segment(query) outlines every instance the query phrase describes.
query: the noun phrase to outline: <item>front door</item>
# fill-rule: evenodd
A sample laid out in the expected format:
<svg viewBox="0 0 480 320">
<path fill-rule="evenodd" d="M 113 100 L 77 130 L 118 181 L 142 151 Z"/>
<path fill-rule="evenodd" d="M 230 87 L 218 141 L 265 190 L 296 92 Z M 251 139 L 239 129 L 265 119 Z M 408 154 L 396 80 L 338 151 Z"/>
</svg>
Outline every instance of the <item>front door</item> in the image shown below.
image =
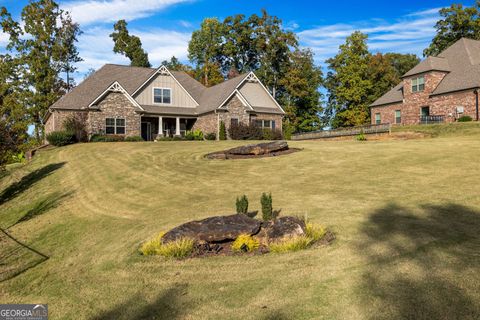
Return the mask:
<svg viewBox="0 0 480 320">
<path fill-rule="evenodd" d="M 146 141 L 150 141 L 152 140 L 151 123 L 149 122 L 142 122 L 141 125 L 141 132 L 142 138 Z"/>
</svg>

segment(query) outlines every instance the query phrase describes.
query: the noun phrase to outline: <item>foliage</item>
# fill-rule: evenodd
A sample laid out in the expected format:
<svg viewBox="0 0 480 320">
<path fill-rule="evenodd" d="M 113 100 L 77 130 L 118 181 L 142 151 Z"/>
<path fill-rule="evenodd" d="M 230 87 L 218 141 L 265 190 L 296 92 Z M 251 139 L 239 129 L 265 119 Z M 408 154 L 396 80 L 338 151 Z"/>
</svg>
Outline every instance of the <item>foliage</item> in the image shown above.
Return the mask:
<svg viewBox="0 0 480 320">
<path fill-rule="evenodd" d="M 127 27 L 128 23 L 124 20 L 118 20 L 114 25 L 114 32 L 110 36 L 114 42 L 114 53 L 119 53 L 126 56 L 131 62 L 131 66 L 142 67 L 151 67 L 147 54 L 142 47 L 142 43 L 139 37 L 129 34 Z"/>
<path fill-rule="evenodd" d="M 77 142 L 86 142 L 88 141 L 88 137 L 85 124 L 85 119 L 86 115 L 85 114 L 81 114 L 79 115 L 72 115 L 66 118 L 63 124 L 63 127 L 64 131 L 73 133 Z"/>
<path fill-rule="evenodd" d="M 24 152 L 20 152 L 16 154 L 13 154 L 12 156 L 11 163 L 24 163 L 26 160 L 25 154 Z"/>
<path fill-rule="evenodd" d="M 442 8 L 439 12 L 441 19 L 435 24 L 436 33 L 429 47 L 424 50 L 424 56 L 436 56 L 444 50 L 463 37 L 478 40 L 480 40 L 480 26 L 479 22 L 480 18 L 480 1 L 476 1 L 472 6 L 464 6 L 461 4 L 453 4 L 447 8 Z"/>
<path fill-rule="evenodd" d="M 193 252 L 195 243 L 193 239 L 184 238 L 174 241 L 166 243 L 162 243 L 162 239 L 165 233 L 163 232 L 154 238 L 146 242 L 141 246 L 140 251 L 144 256 L 153 255 L 160 255 L 169 258 L 177 258 L 177 259 L 189 257 Z"/>
<path fill-rule="evenodd" d="M 366 135 L 362 132 L 360 133 L 354 138 L 358 141 L 367 141 L 367 139 Z"/>
<path fill-rule="evenodd" d="M 216 133 L 212 132 L 205 134 L 205 139 L 208 140 L 216 140 Z"/>
<path fill-rule="evenodd" d="M 316 242 L 320 240 L 324 237 L 326 233 L 326 229 L 319 225 L 309 222 L 306 223 L 305 233 L 308 238 L 312 239 L 312 242 Z"/>
<path fill-rule="evenodd" d="M 201 67 L 197 67 L 193 72 L 194 78 L 198 79 L 201 83 L 207 87 L 213 86 L 223 82 L 224 78 L 221 72 L 220 67 L 217 63 L 208 63 Z M 207 78 L 209 82 L 205 82 L 206 81 Z"/>
<path fill-rule="evenodd" d="M 248 205 L 249 205 L 247 196 L 245 195 L 244 195 L 239 198 L 240 197 L 237 197 L 236 202 L 236 212 L 239 214 L 247 214 L 248 212 Z"/>
<path fill-rule="evenodd" d="M 370 123 L 370 114 L 369 105 L 395 86 L 401 81 L 401 76 L 419 62 L 419 58 L 411 54 L 400 54 L 392 53 L 371 55 L 366 44 L 367 35 L 355 31 L 340 47 L 339 53 L 334 57 L 327 60 L 329 71 L 325 80 L 325 87 L 328 92 L 327 106 L 324 115 L 324 122 L 328 123 L 334 128 L 356 126 Z"/>
<path fill-rule="evenodd" d="M 272 203 L 272 197 L 270 192 L 270 194 L 264 193 L 263 192 L 261 198 L 262 216 L 264 221 L 269 221 L 273 219 L 274 217 Z"/>
<path fill-rule="evenodd" d="M 64 82 L 60 76 L 61 72 L 71 72 L 75 70 L 74 63 L 80 61 L 75 43 L 80 32 L 78 25 L 72 22 L 70 14 L 60 9 L 57 3 L 52 0 L 31 1 L 24 7 L 20 16 L 21 21 L 15 21 L 5 7 L 1 8 L 1 18 L 0 23 L 4 33 L 10 36 L 6 49 L 13 53 L 18 67 L 16 71 L 19 79 L 14 85 L 19 87 L 18 92 L 22 92 L 20 99 L 28 111 L 30 122 L 35 125 L 35 135 L 38 142 L 42 141 L 44 136 L 42 119 L 51 105 L 71 87 L 71 83 Z"/>
<path fill-rule="evenodd" d="M 204 140 L 204 136 L 202 131 L 199 129 L 192 131 L 187 131 L 185 135 L 185 139 L 187 140 L 191 140 L 202 141 Z"/>
<path fill-rule="evenodd" d="M 472 117 L 471 117 L 467 115 L 460 117 L 456 120 L 459 122 L 471 122 L 473 120 Z"/>
<path fill-rule="evenodd" d="M 278 253 L 293 252 L 302 250 L 306 249 L 313 243 L 313 239 L 309 237 L 305 236 L 294 236 L 281 241 L 273 242 L 268 245 L 270 252 L 274 253 Z"/>
<path fill-rule="evenodd" d="M 49 143 L 50 144 L 56 146 L 66 146 L 64 145 L 72 144 L 76 142 L 75 135 L 73 132 L 65 131 L 54 131 L 48 134 L 47 134 L 46 138 Z"/>
<path fill-rule="evenodd" d="M 190 66 L 183 64 L 174 56 L 172 56 L 170 60 L 165 60 L 161 62 L 161 65 L 166 66 L 168 70 L 173 71 L 183 71 L 193 76 L 192 69 Z"/>
<path fill-rule="evenodd" d="M 125 137 L 121 135 L 111 135 L 99 134 L 95 134 L 90 137 L 90 142 L 120 142 L 125 141 Z"/>
<path fill-rule="evenodd" d="M 140 136 L 128 136 L 126 137 L 125 137 L 124 141 L 129 142 L 144 142 L 144 139 Z"/>
<path fill-rule="evenodd" d="M 220 121 L 219 136 L 219 140 L 225 140 L 227 139 L 225 123 L 222 121 Z"/>
<path fill-rule="evenodd" d="M 187 140 L 183 137 L 173 136 L 174 137 L 163 136 L 162 137 L 158 137 L 157 136 L 156 141 L 182 141 Z"/>
<path fill-rule="evenodd" d="M 232 244 L 232 250 L 235 252 L 251 252 L 255 251 L 259 248 L 260 244 L 259 241 L 248 234 L 243 234 L 238 236 Z"/>
<path fill-rule="evenodd" d="M 262 139 L 265 140 L 282 140 L 283 138 L 283 133 L 281 130 L 277 129 L 272 129 L 264 128 L 262 134 Z"/>
<path fill-rule="evenodd" d="M 263 138 L 263 133 L 262 128 L 259 127 L 253 124 L 250 124 L 246 125 L 242 123 L 238 123 L 238 124 L 230 126 L 229 131 L 230 138 L 234 140 L 262 140 Z"/>
</svg>

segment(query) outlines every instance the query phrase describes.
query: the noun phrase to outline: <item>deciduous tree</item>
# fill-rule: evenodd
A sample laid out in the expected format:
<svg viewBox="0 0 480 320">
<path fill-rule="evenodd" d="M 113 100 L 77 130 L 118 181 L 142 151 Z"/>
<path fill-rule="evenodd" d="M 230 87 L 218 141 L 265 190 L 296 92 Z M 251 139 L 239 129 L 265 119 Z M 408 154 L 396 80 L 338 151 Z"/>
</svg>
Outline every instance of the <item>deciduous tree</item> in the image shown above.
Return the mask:
<svg viewBox="0 0 480 320">
<path fill-rule="evenodd" d="M 114 47 L 113 51 L 120 54 L 125 55 L 131 62 L 131 66 L 142 67 L 151 67 L 148 57 L 148 55 L 142 47 L 142 43 L 139 37 L 134 35 L 130 35 L 130 34 L 127 28 L 128 23 L 124 20 L 120 20 L 114 24 L 114 32 L 110 36 L 114 42 Z"/>
</svg>

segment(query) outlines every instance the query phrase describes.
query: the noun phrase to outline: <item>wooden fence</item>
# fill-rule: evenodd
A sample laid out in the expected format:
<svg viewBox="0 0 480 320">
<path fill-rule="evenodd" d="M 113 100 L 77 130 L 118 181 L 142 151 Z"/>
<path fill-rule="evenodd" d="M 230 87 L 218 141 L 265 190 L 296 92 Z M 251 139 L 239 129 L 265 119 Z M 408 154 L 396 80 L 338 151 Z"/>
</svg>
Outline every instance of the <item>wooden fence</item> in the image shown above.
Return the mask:
<svg viewBox="0 0 480 320">
<path fill-rule="evenodd" d="M 365 134 L 391 133 L 391 124 L 381 124 L 379 125 L 369 125 L 356 127 L 346 128 L 342 128 L 331 130 L 324 130 L 304 133 L 300 133 L 292 135 L 291 140 L 305 140 L 318 139 L 339 137 L 346 136 L 354 136 L 362 133 Z"/>
</svg>

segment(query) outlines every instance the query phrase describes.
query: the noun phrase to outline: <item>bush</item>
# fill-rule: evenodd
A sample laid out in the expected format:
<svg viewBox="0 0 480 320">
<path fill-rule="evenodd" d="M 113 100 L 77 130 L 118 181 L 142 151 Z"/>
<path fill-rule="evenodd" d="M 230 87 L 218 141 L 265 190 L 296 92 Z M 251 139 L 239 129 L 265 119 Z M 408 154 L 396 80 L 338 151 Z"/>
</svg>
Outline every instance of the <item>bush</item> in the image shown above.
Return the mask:
<svg viewBox="0 0 480 320">
<path fill-rule="evenodd" d="M 240 123 L 236 125 L 233 125 L 229 128 L 229 132 L 231 139 L 236 140 L 262 140 L 264 136 L 263 137 L 263 132 L 261 128 L 252 124 L 248 125 L 247 125 Z"/>
<path fill-rule="evenodd" d="M 248 212 L 248 199 L 246 195 L 244 195 L 241 197 L 236 199 L 236 212 L 239 214 L 247 214 Z"/>
<path fill-rule="evenodd" d="M 129 142 L 142 142 L 145 140 L 140 136 L 129 136 L 125 138 L 124 141 Z"/>
<path fill-rule="evenodd" d="M 456 121 L 461 122 L 471 122 L 473 120 L 472 117 L 466 115 L 464 116 L 463 116 L 457 119 L 459 120 Z"/>
<path fill-rule="evenodd" d="M 211 132 L 213 133 L 208 133 L 205 135 L 205 139 L 208 140 L 216 140 L 216 133 L 215 133 Z"/>
<path fill-rule="evenodd" d="M 251 252 L 257 250 L 259 247 L 259 241 L 255 239 L 251 236 L 247 234 L 243 234 L 239 236 L 238 236 L 236 240 L 233 242 L 232 246 L 232 250 L 235 252 Z"/>
<path fill-rule="evenodd" d="M 306 224 L 306 228 L 305 230 L 306 236 L 313 240 L 311 241 L 314 242 L 321 240 L 325 235 L 326 233 L 326 229 L 321 226 L 313 224 L 314 223 L 307 222 Z"/>
<path fill-rule="evenodd" d="M 285 124 L 283 127 L 283 135 L 285 140 L 291 140 L 292 135 L 295 131 L 295 127 L 290 124 Z"/>
<path fill-rule="evenodd" d="M 53 131 L 46 136 L 47 141 L 52 145 L 57 146 L 64 146 L 70 144 L 72 144 L 76 142 L 75 135 L 74 133 L 65 131 Z"/>
<path fill-rule="evenodd" d="M 118 142 L 125 141 L 125 137 L 120 135 L 107 135 L 99 134 L 95 134 L 91 136 L 90 141 L 91 142 Z"/>
<path fill-rule="evenodd" d="M 309 247 L 313 242 L 312 238 L 305 236 L 296 236 L 281 241 L 275 242 L 269 244 L 269 248 L 270 252 L 277 253 L 282 253 L 303 250 Z"/>
<path fill-rule="evenodd" d="M 219 140 L 225 140 L 227 139 L 226 135 L 226 131 L 225 124 L 222 120 L 220 123 L 219 138 Z"/>
<path fill-rule="evenodd" d="M 271 194 L 262 193 L 261 199 L 262 215 L 264 221 L 268 221 L 273 219 L 274 218 L 272 204 L 272 198 Z"/>
<path fill-rule="evenodd" d="M 355 139 L 358 141 L 367 141 L 367 139 L 364 133 L 362 132 L 356 136 Z"/>
<path fill-rule="evenodd" d="M 186 140 L 191 140 L 202 141 L 204 140 L 204 136 L 202 131 L 198 129 L 197 130 L 191 131 L 187 131 L 185 137 Z"/>
<path fill-rule="evenodd" d="M 87 142 L 88 138 L 84 119 L 79 118 L 79 116 L 78 116 L 73 115 L 66 118 L 63 124 L 64 131 L 73 133 L 75 136 L 77 142 Z"/>
<path fill-rule="evenodd" d="M 281 130 L 264 128 L 263 131 L 262 139 L 265 140 L 282 140 L 283 138 L 283 134 Z"/>
<path fill-rule="evenodd" d="M 151 240 L 144 243 L 140 249 L 141 253 L 146 256 L 151 255 L 159 255 L 170 258 L 184 258 L 190 256 L 193 252 L 195 243 L 193 239 L 184 238 L 171 242 L 165 243 L 165 244 L 161 241 L 165 233 L 160 233 L 158 236 Z"/>
</svg>

